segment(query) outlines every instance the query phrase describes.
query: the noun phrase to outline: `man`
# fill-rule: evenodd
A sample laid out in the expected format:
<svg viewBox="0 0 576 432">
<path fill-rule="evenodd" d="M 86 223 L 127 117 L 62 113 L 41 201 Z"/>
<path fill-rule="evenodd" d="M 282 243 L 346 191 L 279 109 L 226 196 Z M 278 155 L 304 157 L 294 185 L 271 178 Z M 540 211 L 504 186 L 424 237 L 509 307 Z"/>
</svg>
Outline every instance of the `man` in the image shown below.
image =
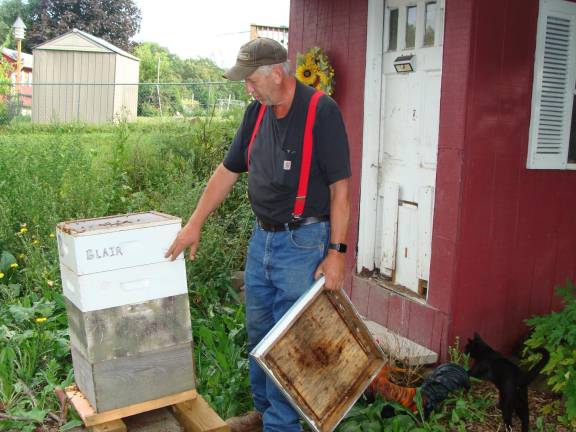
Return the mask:
<svg viewBox="0 0 576 432">
<path fill-rule="evenodd" d="M 349 199 L 348 194 L 350 171 L 348 143 L 342 118 L 336 103 L 324 94 L 317 100 L 316 115 L 313 127 L 313 144 L 306 198 L 296 197 L 300 179 L 303 142 L 309 104 L 315 90 L 298 82 L 289 73 L 286 50 L 273 39 L 259 38 L 242 46 L 238 54 L 236 65 L 226 72 L 225 77 L 231 80 L 244 80 L 246 89 L 255 100 L 246 109 L 243 120 L 224 160 L 214 172 L 189 221 L 179 234 L 167 253 L 173 260 L 188 246 L 193 260 L 199 244 L 202 225 L 228 194 L 241 173 L 249 171 L 248 194 L 256 219 L 248 251 L 245 274 L 248 349 L 252 350 L 298 298 L 323 274 L 326 289 L 341 289 L 344 282 L 345 244 L 349 215 Z M 257 411 L 229 423 L 234 431 L 251 430 L 262 421 L 265 431 L 291 432 L 300 430 L 299 415 L 251 357 L 250 362 L 250 378 L 255 407 Z M 299 199 L 304 205 L 302 214 L 297 210 Z"/>
</svg>

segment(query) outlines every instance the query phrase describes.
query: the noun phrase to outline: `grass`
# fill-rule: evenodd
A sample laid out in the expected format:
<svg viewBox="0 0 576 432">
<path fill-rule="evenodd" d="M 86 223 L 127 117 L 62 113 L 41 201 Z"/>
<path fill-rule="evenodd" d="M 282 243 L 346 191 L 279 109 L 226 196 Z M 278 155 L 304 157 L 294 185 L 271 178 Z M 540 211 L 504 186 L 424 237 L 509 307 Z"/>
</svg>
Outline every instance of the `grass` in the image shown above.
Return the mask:
<svg viewBox="0 0 576 432">
<path fill-rule="evenodd" d="M 168 121 L 162 120 L 99 126 L 73 125 L 34 125 L 22 122 L 3 128 L 0 136 L 0 430 L 32 431 L 49 423 L 60 423 L 63 431 L 79 423 L 74 417 L 63 418 L 53 389 L 69 385 L 73 380 L 65 310 L 60 281 L 57 251 L 54 233 L 56 223 L 66 220 L 154 209 L 187 219 L 213 170 L 222 158 L 239 122 L 238 115 L 226 118 Z M 195 357 L 199 390 L 222 416 L 238 414 L 250 407 L 243 306 L 233 301 L 235 296 L 230 284 L 230 272 L 241 268 L 252 218 L 246 195 L 246 181 L 240 181 L 226 203 L 210 218 L 203 231 L 201 251 L 195 261 L 186 263 L 195 333 Z"/>
</svg>

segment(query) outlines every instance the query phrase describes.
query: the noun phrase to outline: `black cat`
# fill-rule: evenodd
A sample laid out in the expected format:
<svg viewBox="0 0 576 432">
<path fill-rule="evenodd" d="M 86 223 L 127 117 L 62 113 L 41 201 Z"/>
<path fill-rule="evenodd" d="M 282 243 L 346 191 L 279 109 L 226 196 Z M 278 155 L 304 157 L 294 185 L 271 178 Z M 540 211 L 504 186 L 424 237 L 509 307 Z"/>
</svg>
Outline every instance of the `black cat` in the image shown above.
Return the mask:
<svg viewBox="0 0 576 432">
<path fill-rule="evenodd" d="M 474 365 L 467 373 L 472 377 L 489 381 L 495 384 L 499 391 L 499 407 L 502 412 L 503 420 L 507 430 L 511 430 L 514 410 L 521 420 L 522 426 L 522 432 L 529 432 L 528 384 L 536 378 L 549 359 L 549 353 L 543 349 L 535 350 L 542 355 L 542 359 L 527 372 L 522 371 L 518 366 L 493 349 L 475 332 L 473 339 L 469 339 L 464 351 L 474 360 Z"/>
</svg>

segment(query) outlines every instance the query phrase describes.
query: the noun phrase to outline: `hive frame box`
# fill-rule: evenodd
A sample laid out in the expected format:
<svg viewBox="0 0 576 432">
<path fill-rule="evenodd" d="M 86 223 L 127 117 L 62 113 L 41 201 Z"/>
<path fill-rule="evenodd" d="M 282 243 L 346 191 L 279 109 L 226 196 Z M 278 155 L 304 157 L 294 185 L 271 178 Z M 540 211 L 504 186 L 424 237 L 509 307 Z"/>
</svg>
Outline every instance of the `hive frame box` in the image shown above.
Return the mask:
<svg viewBox="0 0 576 432">
<path fill-rule="evenodd" d="M 324 290 L 324 277 L 322 277 L 299 299 L 251 352 L 253 357 L 315 431 L 320 432 L 330 432 L 336 427 L 380 370 L 385 363 L 384 353 L 376 343 L 351 302 L 343 291 Z"/>
<path fill-rule="evenodd" d="M 185 266 L 182 253 L 173 262 L 163 256 L 181 228 L 181 218 L 152 211 L 65 222 L 57 224 L 57 235 L 63 291 L 69 320 L 71 348 L 76 384 L 97 412 L 105 412 L 195 389 L 193 346 Z"/>
</svg>

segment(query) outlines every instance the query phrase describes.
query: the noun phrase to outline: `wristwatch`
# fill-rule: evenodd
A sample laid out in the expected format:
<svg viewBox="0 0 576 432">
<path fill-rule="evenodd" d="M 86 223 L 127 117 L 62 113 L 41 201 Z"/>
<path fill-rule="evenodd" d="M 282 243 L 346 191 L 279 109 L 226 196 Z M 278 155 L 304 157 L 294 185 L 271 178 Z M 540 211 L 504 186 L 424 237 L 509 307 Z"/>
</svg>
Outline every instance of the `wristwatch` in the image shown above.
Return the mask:
<svg viewBox="0 0 576 432">
<path fill-rule="evenodd" d="M 346 253 L 347 249 L 347 245 L 343 243 L 329 243 L 328 248 L 328 249 L 332 249 L 337 251 L 338 252 L 342 253 Z"/>
</svg>

